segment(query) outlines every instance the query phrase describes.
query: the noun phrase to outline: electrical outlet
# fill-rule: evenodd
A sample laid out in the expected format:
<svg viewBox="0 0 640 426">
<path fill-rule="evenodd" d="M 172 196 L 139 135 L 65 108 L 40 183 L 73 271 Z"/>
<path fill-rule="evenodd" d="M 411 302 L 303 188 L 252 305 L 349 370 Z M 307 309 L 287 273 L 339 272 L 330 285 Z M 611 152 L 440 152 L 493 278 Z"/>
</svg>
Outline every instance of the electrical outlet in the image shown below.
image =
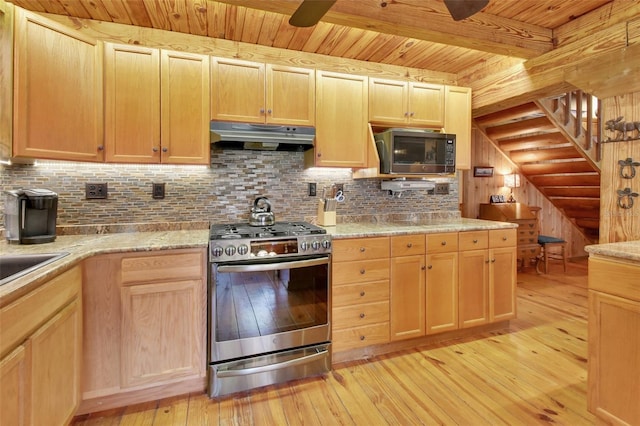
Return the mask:
<svg viewBox="0 0 640 426">
<path fill-rule="evenodd" d="M 316 183 L 309 183 L 308 186 L 308 196 L 316 196 L 317 192 L 317 187 Z"/>
<path fill-rule="evenodd" d="M 86 199 L 108 199 L 108 187 L 107 183 L 85 183 L 85 189 Z"/>
<path fill-rule="evenodd" d="M 435 185 L 434 192 L 435 194 L 444 195 L 448 195 L 449 193 L 449 183 L 443 182 L 445 183 L 440 182 L 442 183 L 436 183 Z"/>
<path fill-rule="evenodd" d="M 164 199 L 165 197 L 165 183 L 152 183 L 152 197 L 155 199 Z"/>
</svg>

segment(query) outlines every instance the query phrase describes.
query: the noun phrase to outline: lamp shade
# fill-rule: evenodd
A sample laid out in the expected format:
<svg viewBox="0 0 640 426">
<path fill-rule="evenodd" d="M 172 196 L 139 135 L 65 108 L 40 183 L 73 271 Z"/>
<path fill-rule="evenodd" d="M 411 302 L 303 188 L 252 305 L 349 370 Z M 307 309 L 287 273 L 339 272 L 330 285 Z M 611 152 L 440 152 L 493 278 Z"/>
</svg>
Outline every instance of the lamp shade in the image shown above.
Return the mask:
<svg viewBox="0 0 640 426">
<path fill-rule="evenodd" d="M 506 174 L 508 175 L 504 175 L 504 186 L 510 188 L 515 188 L 520 187 L 521 183 L 519 174 Z"/>
</svg>

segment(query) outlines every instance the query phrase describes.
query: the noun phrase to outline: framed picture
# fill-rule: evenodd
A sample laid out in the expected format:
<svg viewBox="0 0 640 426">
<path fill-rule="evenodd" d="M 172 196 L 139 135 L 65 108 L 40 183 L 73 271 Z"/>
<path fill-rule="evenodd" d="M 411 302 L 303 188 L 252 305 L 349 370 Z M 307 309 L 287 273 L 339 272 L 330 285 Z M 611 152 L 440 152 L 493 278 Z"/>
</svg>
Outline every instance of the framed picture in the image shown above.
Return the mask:
<svg viewBox="0 0 640 426">
<path fill-rule="evenodd" d="M 478 166 L 474 167 L 474 177 L 492 177 L 493 175 L 494 168 L 492 167 L 487 167 Z"/>
</svg>

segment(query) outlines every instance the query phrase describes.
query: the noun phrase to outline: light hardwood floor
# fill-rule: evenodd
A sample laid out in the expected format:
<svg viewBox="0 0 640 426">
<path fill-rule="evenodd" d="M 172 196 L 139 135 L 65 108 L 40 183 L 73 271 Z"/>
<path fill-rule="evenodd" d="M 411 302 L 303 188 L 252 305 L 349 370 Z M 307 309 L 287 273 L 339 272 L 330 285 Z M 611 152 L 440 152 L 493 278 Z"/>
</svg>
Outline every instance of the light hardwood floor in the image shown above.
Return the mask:
<svg viewBox="0 0 640 426">
<path fill-rule="evenodd" d="M 389 425 L 437 424 L 452 425 L 534 425 L 539 424 L 592 425 L 596 419 L 586 409 L 587 347 L 587 259 L 570 263 L 565 275 L 559 263 L 551 265 L 549 275 L 538 275 L 529 270 L 518 274 L 518 318 L 503 330 L 378 357 L 371 360 L 339 364 L 328 375 L 251 391 L 219 400 L 210 400 L 206 395 L 193 394 L 77 417 L 73 425 Z"/>
</svg>

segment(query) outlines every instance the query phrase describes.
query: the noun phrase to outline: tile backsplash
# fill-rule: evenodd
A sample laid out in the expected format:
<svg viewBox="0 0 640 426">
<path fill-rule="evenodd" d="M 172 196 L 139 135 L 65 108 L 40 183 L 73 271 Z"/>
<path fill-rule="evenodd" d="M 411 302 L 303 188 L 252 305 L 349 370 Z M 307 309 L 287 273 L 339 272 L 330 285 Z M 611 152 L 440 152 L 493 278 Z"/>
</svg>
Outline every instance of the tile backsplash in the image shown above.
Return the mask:
<svg viewBox="0 0 640 426">
<path fill-rule="evenodd" d="M 449 195 L 435 195 L 422 191 L 407 191 L 399 198 L 381 190 L 379 179 L 352 179 L 350 169 L 304 169 L 302 152 L 239 151 L 213 151 L 211 155 L 211 166 L 130 165 L 40 161 L 35 165 L 0 166 L 0 186 L 2 190 L 25 188 L 46 188 L 59 194 L 58 225 L 98 225 L 107 224 L 198 221 L 226 223 L 247 221 L 250 209 L 256 196 L 268 196 L 277 220 L 302 220 L 315 221 L 317 205 L 323 187 L 336 183 L 344 184 L 346 200 L 337 207 L 338 222 L 369 216 L 374 217 L 393 214 L 406 215 L 441 213 L 454 216 L 458 214 L 458 180 L 446 177 L 434 179 L 439 182 L 449 182 L 450 190 Z M 85 199 L 85 183 L 108 183 L 108 199 Z M 165 183 L 165 199 L 152 199 L 152 183 Z M 317 196 L 308 196 L 308 183 L 317 183 Z M 0 227 L 4 227 L 4 195 L 0 207 Z"/>
</svg>

